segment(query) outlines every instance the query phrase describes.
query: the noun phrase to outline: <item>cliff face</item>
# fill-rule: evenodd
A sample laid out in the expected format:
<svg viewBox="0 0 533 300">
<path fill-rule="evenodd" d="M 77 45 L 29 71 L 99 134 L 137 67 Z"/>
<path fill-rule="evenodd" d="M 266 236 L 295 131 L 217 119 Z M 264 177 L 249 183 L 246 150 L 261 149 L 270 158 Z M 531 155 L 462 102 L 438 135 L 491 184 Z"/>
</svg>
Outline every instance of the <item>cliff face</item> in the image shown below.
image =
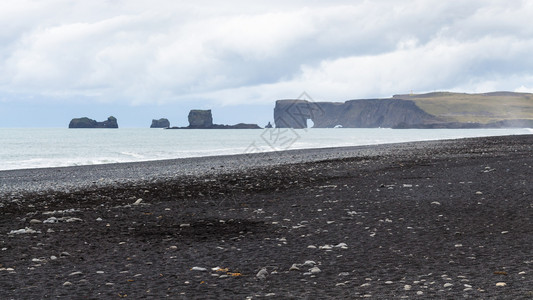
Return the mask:
<svg viewBox="0 0 533 300">
<path fill-rule="evenodd" d="M 107 120 L 102 122 L 98 122 L 92 119 L 86 118 L 88 117 L 76 118 L 72 119 L 69 124 L 69 128 L 118 128 L 117 118 L 110 116 Z"/>
<path fill-rule="evenodd" d="M 274 112 L 275 125 L 279 128 L 307 128 L 307 120 L 312 120 L 315 128 L 332 128 L 339 125 L 343 127 L 354 128 L 366 128 L 410 126 L 421 124 L 440 123 L 442 120 L 423 111 L 413 101 L 396 99 L 367 99 L 363 100 L 354 100 L 343 102 L 311 102 L 304 100 L 277 100 Z"/>
</svg>

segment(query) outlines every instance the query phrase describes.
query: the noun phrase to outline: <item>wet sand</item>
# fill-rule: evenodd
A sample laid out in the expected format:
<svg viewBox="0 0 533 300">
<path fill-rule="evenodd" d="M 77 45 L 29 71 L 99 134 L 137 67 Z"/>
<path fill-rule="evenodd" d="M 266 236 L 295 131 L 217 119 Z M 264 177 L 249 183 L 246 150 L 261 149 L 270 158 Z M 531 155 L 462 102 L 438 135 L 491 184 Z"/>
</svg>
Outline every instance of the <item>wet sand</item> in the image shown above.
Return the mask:
<svg viewBox="0 0 533 300">
<path fill-rule="evenodd" d="M 0 295 L 2 299 L 71 298 L 85 299 L 142 298 L 210 298 L 235 299 L 258 298 L 433 298 L 512 299 L 533 297 L 533 135 L 295 151 L 260 154 L 79 167 L 8 171 L 0 172 Z"/>
</svg>

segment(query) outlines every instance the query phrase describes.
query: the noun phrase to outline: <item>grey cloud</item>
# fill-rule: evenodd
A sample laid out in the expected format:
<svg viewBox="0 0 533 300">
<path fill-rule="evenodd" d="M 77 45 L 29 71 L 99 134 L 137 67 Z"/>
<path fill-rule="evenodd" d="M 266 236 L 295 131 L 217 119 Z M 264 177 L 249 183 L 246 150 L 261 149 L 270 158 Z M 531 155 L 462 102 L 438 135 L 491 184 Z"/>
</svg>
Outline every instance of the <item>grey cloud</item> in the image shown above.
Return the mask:
<svg viewBox="0 0 533 300">
<path fill-rule="evenodd" d="M 455 89 L 459 87 L 472 90 L 488 85 L 508 89 L 533 88 L 529 55 L 533 47 L 533 28 L 524 25 L 533 13 L 533 6 L 529 2 L 487 1 L 327 1 L 231 1 L 222 3 L 210 1 L 183 2 L 156 0 L 148 6 L 145 1 L 90 1 L 78 2 L 49 0 L 27 10 L 10 1 L 9 17 L 0 22 L 9 29 L 0 32 L 0 74 L 0 98 L 7 99 L 23 95 L 43 95 L 69 101 L 81 98 L 107 102 L 142 103 L 179 101 L 194 99 L 217 101 L 222 104 L 248 103 L 252 100 L 264 103 L 276 97 L 296 96 L 304 89 L 326 98 L 385 96 L 410 90 Z"/>
</svg>

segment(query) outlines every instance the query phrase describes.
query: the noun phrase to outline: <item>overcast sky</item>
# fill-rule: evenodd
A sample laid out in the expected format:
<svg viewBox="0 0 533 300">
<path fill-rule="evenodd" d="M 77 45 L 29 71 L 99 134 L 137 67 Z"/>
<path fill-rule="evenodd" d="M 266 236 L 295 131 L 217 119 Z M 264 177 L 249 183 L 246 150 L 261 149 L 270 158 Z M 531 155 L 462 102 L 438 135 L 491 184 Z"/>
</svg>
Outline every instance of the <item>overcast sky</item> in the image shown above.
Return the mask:
<svg viewBox="0 0 533 300">
<path fill-rule="evenodd" d="M 0 127 L 66 127 L 71 118 L 85 116 L 101 120 L 110 115 L 118 117 L 120 127 L 148 127 L 152 118 L 168 117 L 173 125 L 185 126 L 188 109 L 211 107 L 216 123 L 250 122 L 262 125 L 272 119 L 272 110 L 276 99 L 297 98 L 304 90 L 316 101 L 344 101 L 349 99 L 387 97 L 400 93 L 441 91 L 486 92 L 499 90 L 533 92 L 533 1 L 486 0 L 450 1 L 413 0 L 341 1 L 259 1 L 93 0 L 89 1 L 43 0 L 2 0 L 0 11 Z"/>
</svg>

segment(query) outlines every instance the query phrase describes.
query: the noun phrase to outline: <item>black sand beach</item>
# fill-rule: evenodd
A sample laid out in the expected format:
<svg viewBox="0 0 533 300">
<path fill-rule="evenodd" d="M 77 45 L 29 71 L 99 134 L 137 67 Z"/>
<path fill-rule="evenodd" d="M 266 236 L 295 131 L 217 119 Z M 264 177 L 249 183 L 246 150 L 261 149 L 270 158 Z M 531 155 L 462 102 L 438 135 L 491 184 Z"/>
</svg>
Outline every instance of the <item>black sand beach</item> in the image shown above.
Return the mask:
<svg viewBox="0 0 533 300">
<path fill-rule="evenodd" d="M 517 299 L 533 297 L 533 135 L 527 135 L 342 148 L 292 151 L 264 154 L 64 168 L 8 171 L 0 172 L 0 299 L 113 299 L 117 298 L 226 299 L 331 299 L 370 297 L 378 299 L 417 298 Z"/>
</svg>

